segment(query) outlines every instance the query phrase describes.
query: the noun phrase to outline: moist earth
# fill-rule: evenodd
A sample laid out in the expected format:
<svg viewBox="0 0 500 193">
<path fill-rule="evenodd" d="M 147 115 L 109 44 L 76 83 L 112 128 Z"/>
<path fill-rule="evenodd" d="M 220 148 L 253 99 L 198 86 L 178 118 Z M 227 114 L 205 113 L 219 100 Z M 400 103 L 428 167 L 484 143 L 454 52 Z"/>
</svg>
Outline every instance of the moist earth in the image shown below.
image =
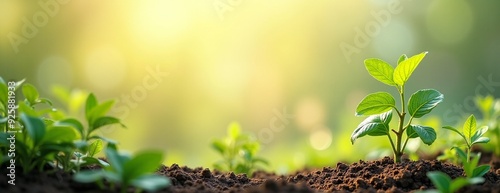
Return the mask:
<svg viewBox="0 0 500 193">
<path fill-rule="evenodd" d="M 216 171 L 212 171 L 207 168 L 191 168 L 174 164 L 170 166 L 162 166 L 158 169 L 157 174 L 168 176 L 172 182 L 172 186 L 158 191 L 168 193 L 216 193 L 220 192 L 231 193 L 241 192 L 246 193 L 270 192 L 286 193 L 352 192 L 391 192 L 395 193 L 404 192 L 414 192 L 420 190 L 435 188 L 425 174 L 429 171 L 441 171 L 453 178 L 465 175 L 461 167 L 451 164 L 434 160 L 425 160 L 413 161 L 405 160 L 401 163 L 395 164 L 391 158 L 386 157 L 380 160 L 370 161 L 361 161 L 351 164 L 338 163 L 335 167 L 325 167 L 321 169 L 305 169 L 289 175 L 282 175 L 261 171 L 255 172 L 251 178 L 243 174 L 238 174 Z M 0 185 L 0 192 L 26 193 L 107 192 L 113 192 L 109 190 L 101 190 L 94 184 L 82 184 L 71 181 L 71 174 L 50 170 L 46 168 L 44 172 L 34 172 L 24 175 L 20 169 L 16 175 L 16 186 L 7 184 L 6 165 L 1 168 Z M 493 159 L 489 162 L 492 167 L 488 173 L 484 176 L 485 180 L 484 184 L 470 186 L 463 188 L 458 192 L 475 192 L 500 193 L 500 171 L 498 159 Z M 129 188 L 126 192 L 134 192 L 134 188 Z M 115 192 L 120 192 L 119 187 Z"/>
</svg>

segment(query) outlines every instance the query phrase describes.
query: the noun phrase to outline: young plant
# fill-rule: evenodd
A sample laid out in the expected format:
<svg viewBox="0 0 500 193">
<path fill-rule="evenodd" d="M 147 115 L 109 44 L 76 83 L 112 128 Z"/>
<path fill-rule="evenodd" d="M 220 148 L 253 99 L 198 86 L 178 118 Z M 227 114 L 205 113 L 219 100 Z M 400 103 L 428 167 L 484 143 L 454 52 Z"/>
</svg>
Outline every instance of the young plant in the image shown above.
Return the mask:
<svg viewBox="0 0 500 193">
<path fill-rule="evenodd" d="M 394 155 L 395 163 L 401 162 L 401 158 L 405 149 L 409 139 L 419 137 L 425 144 L 430 145 L 436 140 L 436 132 L 432 127 L 411 124 L 414 118 L 420 118 L 429 113 L 440 103 L 443 101 L 443 95 L 435 89 L 423 89 L 416 92 L 409 98 L 408 104 L 405 103 L 405 87 L 406 83 L 423 58 L 428 52 L 424 52 L 408 58 L 404 54 L 399 58 L 397 67 L 393 68 L 390 64 L 382 60 L 374 58 L 366 59 L 364 62 L 369 74 L 377 80 L 390 86 L 394 86 L 398 91 L 401 102 L 401 108 L 397 108 L 395 100 L 393 96 L 386 92 L 378 92 L 370 94 L 363 99 L 358 105 L 356 109 L 356 116 L 368 116 L 354 131 L 351 136 L 351 141 L 354 145 L 356 139 L 367 135 L 372 136 L 387 136 L 390 142 Z M 390 124 L 393 114 L 394 109 L 399 120 L 397 129 L 390 129 Z M 395 134 L 396 139 L 394 141 L 391 132 Z M 405 118 L 410 117 L 405 125 Z"/>
<path fill-rule="evenodd" d="M 477 166 L 479 161 L 480 155 L 472 156 L 472 147 L 474 144 L 485 143 L 489 143 L 489 138 L 483 136 L 489 128 L 486 126 L 484 126 L 479 129 L 477 129 L 475 116 L 471 114 L 465 122 L 463 128 L 463 132 L 458 131 L 456 128 L 449 126 L 442 127 L 452 131 L 459 134 L 462 137 L 466 147 L 464 151 L 458 147 L 453 147 L 457 152 L 458 156 L 462 161 L 465 173 L 468 178 L 481 177 L 490 170 L 490 165 L 485 165 Z"/>
<path fill-rule="evenodd" d="M 227 170 L 232 171 L 236 173 L 244 173 L 249 175 L 257 168 L 258 164 L 263 164 L 267 166 L 268 162 L 262 158 L 256 157 L 256 155 L 260 148 L 260 145 L 257 140 L 253 139 L 250 135 L 246 135 L 241 133 L 241 128 L 238 123 L 232 122 L 229 126 L 227 130 L 227 137 L 213 141 L 212 146 L 223 158 L 223 160 L 219 161 L 214 164 L 214 167 L 219 170 Z"/>
<path fill-rule="evenodd" d="M 438 171 L 432 171 L 427 173 L 428 177 L 437 189 L 438 190 L 428 190 L 423 192 L 430 193 L 454 193 L 459 190 L 459 189 L 468 185 L 482 183 L 484 182 L 484 178 L 481 177 L 471 178 L 458 177 L 458 178 L 452 180 L 448 175 L 442 172 Z"/>
<path fill-rule="evenodd" d="M 479 96 L 476 97 L 476 105 L 482 113 L 483 117 L 483 123 L 488 125 L 490 133 L 493 137 L 493 142 L 491 146 L 495 155 L 500 156 L 500 99 L 496 99 L 491 95 L 483 97 Z"/>
<path fill-rule="evenodd" d="M 140 152 L 133 156 L 123 153 L 117 151 L 116 146 L 110 145 L 105 149 L 106 156 L 110 164 L 103 169 L 97 170 L 86 170 L 75 174 L 74 179 L 75 181 L 83 183 L 89 183 L 96 182 L 104 190 L 103 180 L 106 180 L 111 183 L 111 190 L 115 189 L 116 185 L 121 185 L 121 192 L 126 192 L 128 187 L 131 186 L 138 188 L 138 190 L 155 191 L 170 185 L 170 180 L 164 176 L 157 175 L 151 173 L 157 170 L 163 159 L 163 153 L 156 151 L 146 151 Z"/>
</svg>

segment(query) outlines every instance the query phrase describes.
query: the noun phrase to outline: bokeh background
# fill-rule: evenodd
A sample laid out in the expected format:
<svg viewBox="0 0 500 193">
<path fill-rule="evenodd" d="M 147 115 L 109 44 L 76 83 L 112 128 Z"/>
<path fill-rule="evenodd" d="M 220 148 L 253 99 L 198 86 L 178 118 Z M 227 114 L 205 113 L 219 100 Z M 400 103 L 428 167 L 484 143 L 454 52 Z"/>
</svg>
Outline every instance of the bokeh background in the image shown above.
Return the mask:
<svg viewBox="0 0 500 193">
<path fill-rule="evenodd" d="M 220 157 L 209 147 L 212 139 L 224 137 L 229 122 L 238 121 L 244 130 L 263 142 L 260 155 L 268 159 L 271 164 L 267 169 L 282 172 L 289 172 L 305 166 L 314 167 L 333 164 L 338 161 L 350 162 L 389 154 L 386 138 L 362 138 L 352 146 L 349 135 L 363 118 L 354 116 L 355 106 L 366 94 L 381 90 L 396 94 L 396 90 L 374 80 L 365 70 L 363 60 L 370 57 L 380 58 L 394 65 L 401 54 L 413 55 L 426 51 L 430 51 L 408 83 L 408 95 L 421 88 L 434 88 L 445 94 L 445 101 L 433 111 L 433 115 L 421 120 L 437 129 L 446 124 L 455 124 L 478 110 L 473 105 L 473 98 L 477 93 L 500 95 L 500 1 L 432 0 L 412 1 L 408 0 L 320 1 L 290 0 L 200 0 L 196 1 L 174 0 L 109 1 L 87 0 L 0 0 L 0 76 L 7 80 L 19 80 L 25 78 L 40 89 L 43 96 L 52 98 L 54 85 L 91 91 L 101 100 L 117 99 L 113 114 L 121 118 L 128 128 L 107 128 L 101 134 L 120 141 L 121 148 L 132 152 L 151 147 L 165 151 L 167 156 L 166 164 L 178 163 L 182 165 L 210 167 Z M 409 148 L 419 148 L 417 142 Z M 56 101 L 56 107 L 65 105 Z"/>
</svg>

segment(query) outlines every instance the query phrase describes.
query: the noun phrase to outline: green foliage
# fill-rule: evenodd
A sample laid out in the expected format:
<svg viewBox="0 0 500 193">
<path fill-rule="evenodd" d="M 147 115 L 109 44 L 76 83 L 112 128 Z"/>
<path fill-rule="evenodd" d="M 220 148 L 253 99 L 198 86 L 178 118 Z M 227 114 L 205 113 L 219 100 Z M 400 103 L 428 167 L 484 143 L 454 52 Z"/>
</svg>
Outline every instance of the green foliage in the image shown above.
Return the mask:
<svg viewBox="0 0 500 193">
<path fill-rule="evenodd" d="M 365 60 L 365 66 L 369 74 L 377 80 L 387 85 L 396 87 L 400 96 L 401 102 L 401 107 L 399 110 L 396 106 L 395 98 L 390 94 L 386 92 L 378 92 L 367 95 L 357 106 L 355 116 L 368 116 L 354 131 L 351 136 L 351 142 L 354 143 L 356 139 L 366 135 L 373 136 L 387 136 L 391 144 L 394 154 L 395 162 L 400 162 L 407 143 L 409 139 L 419 137 L 425 144 L 430 145 L 436 140 L 436 132 L 432 127 L 411 124 L 414 118 L 420 118 L 429 113 L 440 103 L 445 99 L 442 94 L 436 90 L 432 89 L 423 89 L 418 91 L 411 95 L 407 104 L 405 104 L 405 85 L 427 52 L 423 52 L 409 58 L 402 54 L 398 61 L 398 65 L 394 68 L 386 62 L 380 59 L 372 58 Z M 399 119 L 398 130 L 390 129 L 390 123 L 392 119 L 393 110 L 395 110 Z M 404 123 L 406 115 L 410 116 L 408 123 Z M 390 131 L 396 135 L 396 141 L 394 141 Z M 406 138 L 403 144 L 403 135 L 406 134 Z"/>
<path fill-rule="evenodd" d="M 106 180 L 112 184 L 111 190 L 117 185 L 121 185 L 121 191 L 125 193 L 129 185 L 147 191 L 156 191 L 167 186 L 171 183 L 168 178 L 151 173 L 156 171 L 163 159 L 163 153 L 156 151 L 146 151 L 140 152 L 133 156 L 123 153 L 118 152 L 115 146 L 108 146 L 106 149 L 106 155 L 109 161 L 109 165 L 100 170 L 93 170 L 81 171 L 74 176 L 74 180 L 79 182 L 86 183 L 96 182 L 102 186 L 102 180 Z"/>
<path fill-rule="evenodd" d="M 423 192 L 432 193 L 436 192 L 439 193 L 454 193 L 459 190 L 459 189 L 468 185 L 482 183 L 484 182 L 484 178 L 479 177 L 473 178 L 469 178 L 459 177 L 455 179 L 452 180 L 448 175 L 442 172 L 438 171 L 427 172 L 428 177 L 437 189 L 438 190 L 431 190 L 425 191 Z"/>
<path fill-rule="evenodd" d="M 491 147 L 490 147 L 497 156 L 500 156 L 500 99 L 495 99 L 493 96 L 489 95 L 484 97 L 478 96 L 476 98 L 476 105 L 482 113 L 483 117 L 483 124 L 488 125 L 490 130 L 489 134 L 494 137 L 492 139 Z"/>
<path fill-rule="evenodd" d="M 472 145 L 480 143 L 487 143 L 490 141 L 489 138 L 483 136 L 486 132 L 488 130 L 488 126 L 484 126 L 479 129 L 478 130 L 476 125 L 477 125 L 475 116 L 471 114 L 465 122 L 463 126 L 462 132 L 461 132 L 457 129 L 451 126 L 446 126 L 442 128 L 447 129 L 456 133 L 460 135 L 462 138 L 466 146 L 466 162 L 470 162 L 471 153 Z M 461 150 L 458 147 L 457 150 Z"/>
<path fill-rule="evenodd" d="M 260 148 L 260 145 L 257 140 L 253 139 L 250 135 L 242 134 L 240 125 L 236 122 L 232 122 L 229 126 L 227 130 L 227 136 L 222 139 L 218 139 L 213 141 L 212 146 L 224 159 L 215 163 L 214 166 L 216 169 L 223 170 L 227 170 L 232 171 L 236 173 L 244 173 L 249 175 L 257 168 L 258 164 L 262 164 L 266 165 L 269 163 L 263 159 L 256 156 Z"/>
</svg>

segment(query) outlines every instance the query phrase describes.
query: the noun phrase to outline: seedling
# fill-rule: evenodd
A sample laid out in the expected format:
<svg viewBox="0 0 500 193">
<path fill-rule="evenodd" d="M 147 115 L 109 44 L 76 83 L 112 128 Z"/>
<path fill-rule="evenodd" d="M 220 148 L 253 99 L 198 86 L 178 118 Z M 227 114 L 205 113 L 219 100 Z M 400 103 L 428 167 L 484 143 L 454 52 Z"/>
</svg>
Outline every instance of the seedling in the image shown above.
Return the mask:
<svg viewBox="0 0 500 193">
<path fill-rule="evenodd" d="M 388 136 L 394 155 L 395 163 L 401 162 L 401 158 L 405 149 L 409 139 L 419 137 L 425 144 L 430 145 L 436 140 L 436 132 L 432 127 L 411 124 L 414 118 L 420 118 L 429 113 L 440 103 L 443 101 L 443 95 L 435 89 L 423 89 L 416 92 L 409 98 L 408 104 L 405 104 L 405 87 L 406 83 L 423 58 L 428 52 L 424 52 L 408 58 L 404 54 L 399 58 L 397 67 L 395 69 L 389 64 L 381 59 L 371 58 L 364 61 L 366 69 L 372 77 L 385 84 L 396 87 L 401 101 L 401 108 L 397 109 L 395 100 L 393 96 L 386 92 L 378 92 L 367 95 L 358 105 L 356 109 L 356 116 L 368 116 L 354 131 L 351 136 L 351 141 L 354 145 L 355 140 L 366 135 L 373 136 Z M 390 124 L 393 114 L 393 109 L 397 114 L 399 121 L 397 130 L 390 128 Z M 396 135 L 396 140 L 394 141 L 390 131 Z M 410 116 L 408 121 L 405 125 L 405 119 L 408 114 Z M 406 134 L 406 138 L 402 139 L 404 134 Z"/>
<path fill-rule="evenodd" d="M 146 151 L 140 152 L 133 156 L 123 153 L 117 151 L 116 146 L 112 145 L 105 148 L 106 156 L 109 162 L 109 165 L 99 170 L 87 170 L 79 172 L 74 176 L 74 180 L 83 183 L 89 183 L 96 182 L 103 190 L 104 188 L 103 181 L 104 179 L 111 183 L 111 190 L 114 190 L 116 185 L 121 185 L 121 192 L 126 192 L 129 185 L 139 189 L 137 190 L 155 191 L 168 186 L 171 184 L 169 179 L 163 176 L 152 174 L 151 173 L 157 170 L 163 159 L 163 154 L 158 151 Z"/>
<path fill-rule="evenodd" d="M 232 171 L 236 173 L 244 173 L 249 175 L 257 168 L 258 164 L 263 164 L 267 166 L 268 162 L 262 158 L 256 157 L 257 152 L 259 151 L 260 145 L 258 142 L 249 135 L 242 134 L 240 125 L 234 122 L 229 125 L 227 131 L 227 135 L 224 139 L 220 139 L 216 140 L 212 143 L 212 147 L 223 157 L 223 160 L 215 163 L 214 167 L 219 170 L 227 170 Z"/>
<path fill-rule="evenodd" d="M 493 137 L 493 143 L 491 146 L 495 155 L 500 156 L 500 99 L 495 99 L 493 96 L 489 95 L 484 97 L 478 96 L 476 98 L 476 104 L 483 116 L 483 124 L 487 124 L 489 127 L 490 133 Z"/>
<path fill-rule="evenodd" d="M 423 192 L 432 193 L 454 193 L 459 190 L 459 189 L 468 185 L 482 183 L 484 182 L 484 178 L 480 177 L 470 178 L 459 177 L 453 180 L 446 174 L 442 172 L 438 171 L 427 172 L 428 177 L 437 189 L 438 190 L 428 190 Z"/>
<path fill-rule="evenodd" d="M 463 128 L 463 132 L 458 131 L 456 128 L 449 126 L 442 127 L 452 131 L 459 134 L 462 137 L 466 147 L 465 152 L 458 147 L 453 147 L 457 152 L 458 156 L 462 161 L 465 173 L 468 178 L 480 177 L 489 171 L 490 167 L 489 165 L 485 165 L 477 166 L 480 156 L 481 155 L 472 156 L 472 145 L 482 143 L 487 143 L 490 141 L 489 138 L 483 136 L 489 128 L 484 126 L 477 130 L 475 115 L 471 115 L 465 122 Z"/>
</svg>

